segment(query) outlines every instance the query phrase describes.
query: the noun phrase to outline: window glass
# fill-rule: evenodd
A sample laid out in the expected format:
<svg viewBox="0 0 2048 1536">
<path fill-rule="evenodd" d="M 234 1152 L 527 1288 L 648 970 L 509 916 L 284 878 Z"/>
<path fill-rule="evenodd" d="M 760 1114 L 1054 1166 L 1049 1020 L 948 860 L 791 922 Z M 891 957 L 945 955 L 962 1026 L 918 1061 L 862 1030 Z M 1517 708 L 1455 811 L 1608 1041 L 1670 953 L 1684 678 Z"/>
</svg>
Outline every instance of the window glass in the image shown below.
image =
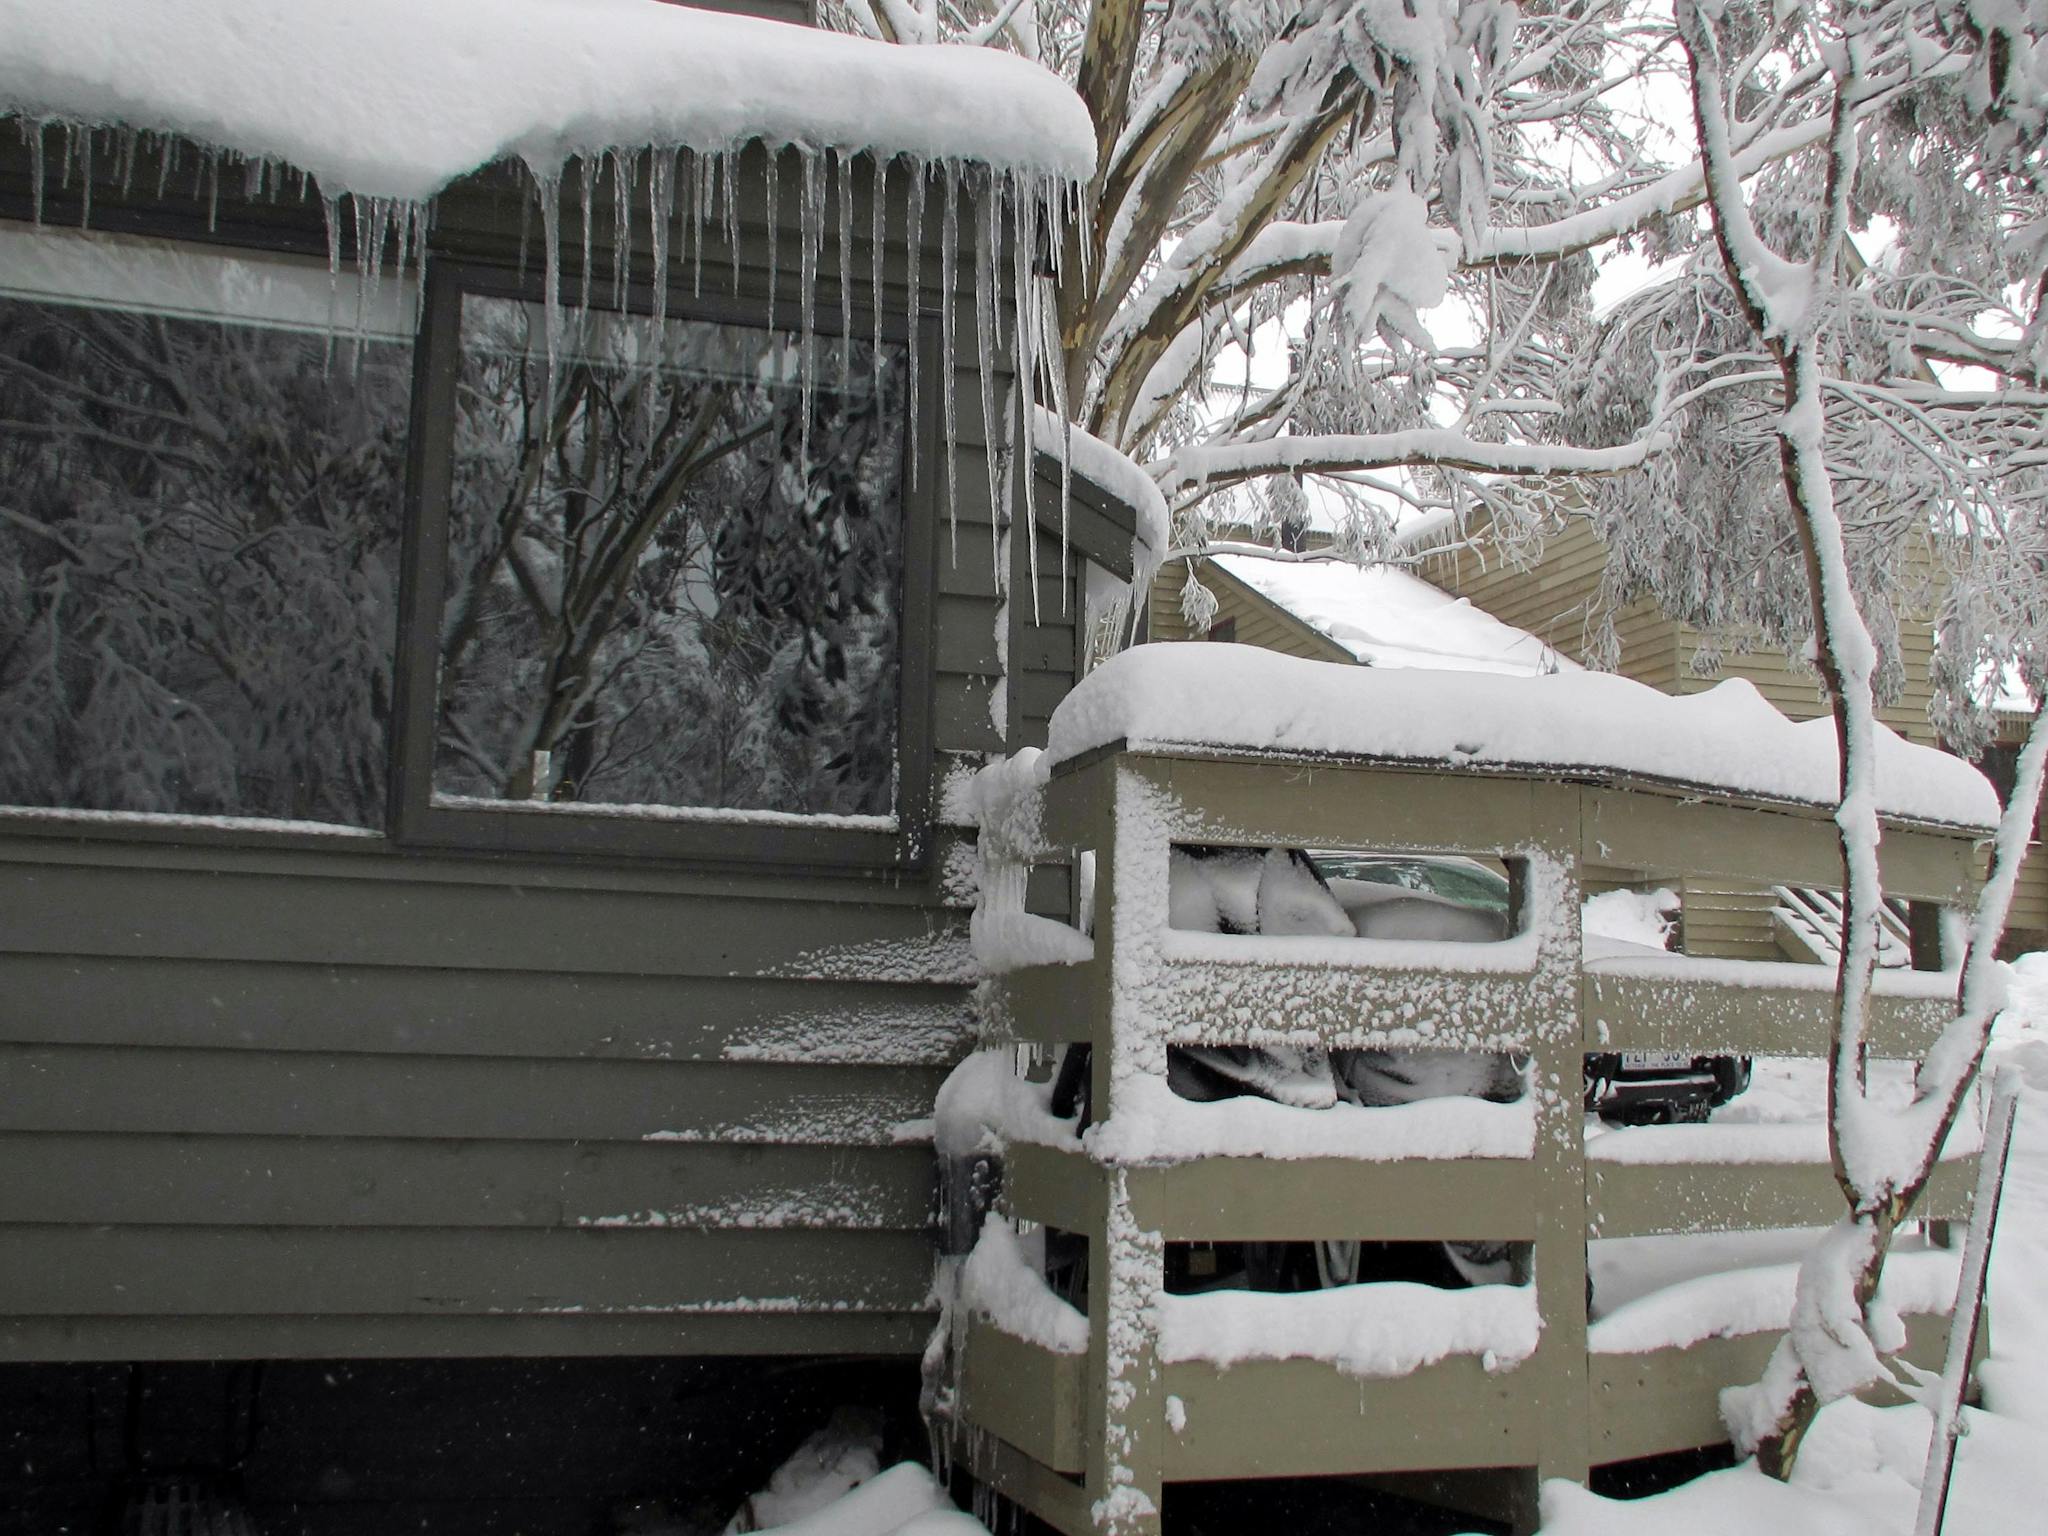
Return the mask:
<svg viewBox="0 0 2048 1536">
<path fill-rule="evenodd" d="M 36 256 L 11 265 L 0 305 L 0 718 L 0 804 L 285 819 L 371 827 L 382 825 L 395 631 L 395 597 L 411 346 L 382 327 L 330 329 L 337 294 L 351 286 L 319 265 L 225 256 L 197 248 L 5 231 Z M 207 315 L 238 293 L 259 295 L 251 314 Z"/>
<path fill-rule="evenodd" d="M 686 815 L 762 812 L 878 818 L 894 814 L 898 728 L 904 353 L 900 347 L 814 336 L 807 392 L 803 342 L 793 333 L 701 320 L 566 310 L 550 348 L 543 310 L 521 300 L 464 296 L 434 779 L 437 803 L 621 808 Z"/>
</svg>

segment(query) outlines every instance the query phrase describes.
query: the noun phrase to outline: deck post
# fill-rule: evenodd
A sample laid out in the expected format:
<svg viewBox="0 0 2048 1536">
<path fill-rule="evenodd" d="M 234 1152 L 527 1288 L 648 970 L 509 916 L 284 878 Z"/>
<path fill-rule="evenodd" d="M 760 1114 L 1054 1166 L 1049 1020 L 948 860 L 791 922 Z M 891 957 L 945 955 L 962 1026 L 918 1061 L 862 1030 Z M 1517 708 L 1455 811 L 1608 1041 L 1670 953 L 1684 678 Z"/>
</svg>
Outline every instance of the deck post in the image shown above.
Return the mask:
<svg viewBox="0 0 2048 1536">
<path fill-rule="evenodd" d="M 1539 926 L 1540 947 L 1534 984 L 1546 992 L 1543 1029 L 1531 1048 L 1535 1120 L 1535 1182 L 1541 1201 L 1531 1272 L 1543 1328 L 1536 1353 L 1522 1368 L 1530 1373 L 1541 1429 L 1534 1483 L 1557 1476 L 1584 1483 L 1592 1463 L 1587 1358 L 1586 1166 L 1583 1127 L 1583 1025 L 1580 973 L 1582 891 L 1579 858 L 1582 794 L 1576 786 L 1544 785 L 1532 787 L 1530 841 L 1536 852 L 1528 880 L 1540 899 L 1527 921 Z M 1524 1508 L 1516 1509 L 1516 1529 L 1535 1529 L 1534 1485 Z"/>
<path fill-rule="evenodd" d="M 1086 1483 L 1096 1530 L 1108 1536 L 1155 1536 L 1161 1527 L 1165 1409 L 1158 1352 L 1158 1298 L 1164 1287 L 1164 1243 L 1160 1233 L 1140 1227 L 1127 1169 L 1112 1167 L 1103 1174 L 1103 1220 L 1090 1236 L 1088 1433 Z M 1097 957 L 1110 992 L 1096 1018 L 1092 1090 L 1098 1123 L 1118 1113 L 1121 1083 L 1154 1069 L 1163 1079 L 1165 1048 L 1158 1021 L 1139 1016 L 1133 989 L 1120 983 L 1142 958 L 1118 941 L 1132 936 L 1107 914 L 1142 911 L 1166 890 L 1169 847 L 1165 829 L 1142 802 L 1155 793 L 1118 760 L 1112 781 L 1109 824 L 1097 855 Z"/>
</svg>

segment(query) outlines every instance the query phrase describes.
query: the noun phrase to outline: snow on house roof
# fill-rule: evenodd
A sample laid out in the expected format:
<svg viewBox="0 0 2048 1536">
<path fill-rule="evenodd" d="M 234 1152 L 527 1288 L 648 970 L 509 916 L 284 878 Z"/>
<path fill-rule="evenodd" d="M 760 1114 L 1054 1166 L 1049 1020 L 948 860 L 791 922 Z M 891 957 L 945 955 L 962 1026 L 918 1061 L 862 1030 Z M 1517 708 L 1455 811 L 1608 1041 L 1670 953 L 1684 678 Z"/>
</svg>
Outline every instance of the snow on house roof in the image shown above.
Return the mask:
<svg viewBox="0 0 2048 1536">
<path fill-rule="evenodd" d="M 1346 562 L 1280 562 L 1252 556 L 1214 556 L 1216 565 L 1371 666 L 1476 671 L 1526 676 L 1581 669 L 1532 634 L 1508 624 L 1400 569 L 1364 569 Z"/>
<path fill-rule="evenodd" d="M 1747 680 L 1729 679 L 1700 694 L 1673 697 L 1623 677 L 1584 671 L 1535 676 L 1354 667 L 1291 657 L 1253 647 L 1161 643 L 1135 647 L 1098 667 L 1054 710 L 1047 754 L 1054 763 L 1118 741 L 1140 750 L 1181 747 L 1311 753 L 1499 769 L 1645 778 L 1733 795 L 1821 806 L 1835 802 L 1837 755 L 1831 719 L 1794 723 L 1773 708 Z M 1932 748 L 1915 746 L 1880 726 L 1877 745 L 1879 810 L 1891 818 L 1989 829 L 2000 814 L 1990 781 L 1965 761 Z"/>
<path fill-rule="evenodd" d="M 175 133 L 224 151 L 283 160 L 317 176 L 325 193 L 422 200 L 485 163 L 519 157 L 545 175 L 578 153 L 649 145 L 723 152 L 748 141 L 981 163 L 1021 175 L 1084 179 L 1094 170 L 1094 129 L 1078 97 L 1046 69 L 986 47 L 901 47 L 800 26 L 643 0 L 62 0 L 0 0 L 0 115 Z"/>
<path fill-rule="evenodd" d="M 1039 405 L 1033 407 L 1033 435 L 1039 451 L 1057 454 L 1064 434 L 1073 474 L 1093 484 L 1131 509 L 1135 518 L 1136 562 L 1141 572 L 1156 570 L 1167 552 L 1171 520 L 1168 504 L 1157 484 L 1143 468 L 1121 450 Z M 1149 576 L 1139 584 L 1149 586 Z"/>
</svg>

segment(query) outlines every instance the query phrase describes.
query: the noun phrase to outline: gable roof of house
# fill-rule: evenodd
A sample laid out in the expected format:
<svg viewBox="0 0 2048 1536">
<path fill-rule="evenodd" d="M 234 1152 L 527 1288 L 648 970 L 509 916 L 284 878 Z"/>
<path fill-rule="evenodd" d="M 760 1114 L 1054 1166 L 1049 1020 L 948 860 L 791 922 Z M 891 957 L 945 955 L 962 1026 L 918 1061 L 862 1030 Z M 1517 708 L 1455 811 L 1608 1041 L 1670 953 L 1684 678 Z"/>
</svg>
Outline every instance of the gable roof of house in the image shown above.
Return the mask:
<svg viewBox="0 0 2048 1536">
<path fill-rule="evenodd" d="M 1340 561 L 1279 561 L 1243 555 L 1219 555 L 1211 563 L 1267 601 L 1316 632 L 1353 659 L 1367 666 L 1489 672 L 1522 676 L 1579 670 L 1577 664 L 1534 636 L 1400 569 L 1365 569 Z"/>
</svg>

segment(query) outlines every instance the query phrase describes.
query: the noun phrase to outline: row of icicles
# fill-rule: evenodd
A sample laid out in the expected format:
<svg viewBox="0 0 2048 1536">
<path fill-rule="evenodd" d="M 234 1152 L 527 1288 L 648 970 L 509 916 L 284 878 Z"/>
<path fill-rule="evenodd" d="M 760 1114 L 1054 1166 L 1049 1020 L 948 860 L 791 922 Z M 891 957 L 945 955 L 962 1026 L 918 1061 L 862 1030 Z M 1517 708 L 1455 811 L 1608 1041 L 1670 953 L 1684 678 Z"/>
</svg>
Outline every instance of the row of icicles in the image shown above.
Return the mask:
<svg viewBox="0 0 2048 1536">
<path fill-rule="evenodd" d="M 657 326 L 686 270 L 691 295 L 702 296 L 708 263 L 714 288 L 722 265 L 732 296 L 741 295 L 741 225 L 781 231 L 765 243 L 767 325 L 787 305 L 784 206 L 796 209 L 796 300 L 803 420 L 811 419 L 820 267 L 835 257 L 840 335 L 855 338 L 855 288 L 865 279 L 879 374 L 885 314 L 925 316 L 936 299 L 947 514 L 957 558 L 959 405 L 956 396 L 962 246 L 973 263 L 968 282 L 984 438 L 1024 444 L 1027 467 L 1035 458 L 1034 396 L 1062 423 L 1069 419 L 1052 294 L 1068 244 L 1060 235 L 1079 210 L 1080 187 L 1061 176 L 904 154 L 725 145 L 604 150 L 555 166 L 527 165 L 528 221 L 538 214 L 550 359 L 562 324 L 564 238 L 581 238 L 579 305 L 591 304 L 599 223 L 608 202 L 611 250 L 611 303 L 623 307 L 641 262 Z M 80 225 L 90 225 L 94 187 L 117 187 L 124 202 L 153 178 L 155 199 L 204 199 L 209 232 L 217 229 L 224 177 L 245 202 L 320 202 L 330 271 L 338 287 L 347 250 L 371 299 L 382 282 L 422 276 L 434 210 L 433 201 L 334 193 L 282 160 L 201 146 L 172 134 L 18 118 L 30 160 L 34 219 L 44 222 L 46 175 L 55 169 L 60 192 L 78 191 Z M 1011 476 L 1007 450 L 985 453 L 991 519 L 1024 540 L 1036 617 L 1038 593 L 1035 472 Z M 1060 539 L 1063 587 L 1068 559 L 1071 436 L 1063 431 L 1054 451 L 1060 468 Z M 909 452 L 914 485 L 919 466 L 920 346 L 909 350 Z M 884 262 L 892 232 L 907 259 L 896 305 L 889 304 Z M 746 188 L 760 199 L 743 220 L 739 159 L 751 149 L 757 161 Z M 1009 593 L 1001 537 L 992 540 L 995 590 Z M 1025 517 L 1009 515 L 1015 478 L 1022 478 Z M 998 362 L 1012 359 L 1015 371 L 1006 383 Z M 936 264 L 925 241 L 936 226 Z"/>
</svg>

